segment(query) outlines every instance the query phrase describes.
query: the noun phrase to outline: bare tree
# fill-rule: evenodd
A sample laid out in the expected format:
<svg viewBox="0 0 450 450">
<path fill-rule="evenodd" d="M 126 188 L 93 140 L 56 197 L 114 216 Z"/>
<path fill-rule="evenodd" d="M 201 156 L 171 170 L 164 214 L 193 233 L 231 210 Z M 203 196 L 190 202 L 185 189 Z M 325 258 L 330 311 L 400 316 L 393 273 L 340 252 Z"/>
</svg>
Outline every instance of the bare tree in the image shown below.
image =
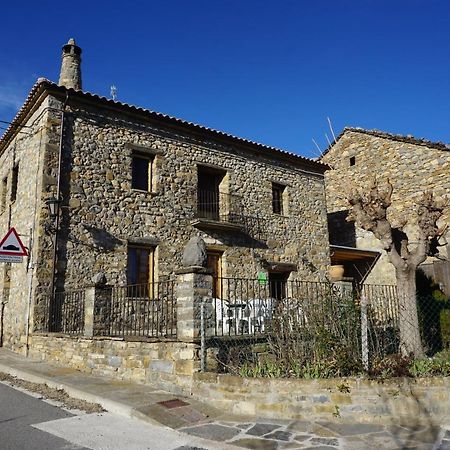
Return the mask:
<svg viewBox="0 0 450 450">
<path fill-rule="evenodd" d="M 404 230 L 407 220 L 395 228 L 387 218 L 387 211 L 391 203 L 393 187 L 388 179 L 384 187 L 380 186 L 374 178 L 365 192 L 361 192 L 353 186 L 352 191 L 348 196 L 348 200 L 351 206 L 350 213 L 347 220 L 354 221 L 362 228 L 373 233 L 375 237 L 379 239 L 391 262 L 395 268 L 400 312 L 400 347 L 402 354 L 407 355 L 422 356 L 424 352 L 421 340 L 416 299 L 416 268 L 430 256 L 438 254 L 439 239 L 446 230 L 437 227 L 437 222 L 443 213 L 444 205 L 438 205 L 433 196 L 432 192 L 425 192 L 417 207 L 418 240 L 413 246 Z"/>
</svg>

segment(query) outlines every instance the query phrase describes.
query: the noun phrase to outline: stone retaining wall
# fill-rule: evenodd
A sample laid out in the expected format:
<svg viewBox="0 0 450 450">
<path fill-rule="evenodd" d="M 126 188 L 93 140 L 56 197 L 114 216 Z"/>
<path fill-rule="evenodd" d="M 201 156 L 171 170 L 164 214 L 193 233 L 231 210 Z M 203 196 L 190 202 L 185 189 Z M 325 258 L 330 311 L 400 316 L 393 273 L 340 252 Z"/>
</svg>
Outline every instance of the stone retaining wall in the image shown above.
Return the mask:
<svg viewBox="0 0 450 450">
<path fill-rule="evenodd" d="M 332 419 L 352 420 L 383 423 L 390 423 L 394 417 L 398 421 L 405 419 L 406 421 L 429 420 L 435 423 L 443 423 L 450 418 L 450 378 L 393 379 L 382 382 L 364 379 L 325 379 L 321 380 L 249 378 L 209 373 L 195 373 L 190 393 L 222 410 L 241 415 L 257 415 L 261 417 L 284 419 Z"/>
<path fill-rule="evenodd" d="M 159 342 L 132 342 L 121 339 L 99 338 L 69 337 L 65 335 L 45 334 L 33 334 L 31 341 L 29 357 L 44 360 L 64 366 L 69 366 L 82 371 L 114 378 L 143 384 L 149 382 L 163 387 L 177 385 L 181 388 L 187 388 L 190 384 L 192 373 L 200 368 L 197 355 L 198 351 L 196 344 L 171 341 Z"/>
</svg>

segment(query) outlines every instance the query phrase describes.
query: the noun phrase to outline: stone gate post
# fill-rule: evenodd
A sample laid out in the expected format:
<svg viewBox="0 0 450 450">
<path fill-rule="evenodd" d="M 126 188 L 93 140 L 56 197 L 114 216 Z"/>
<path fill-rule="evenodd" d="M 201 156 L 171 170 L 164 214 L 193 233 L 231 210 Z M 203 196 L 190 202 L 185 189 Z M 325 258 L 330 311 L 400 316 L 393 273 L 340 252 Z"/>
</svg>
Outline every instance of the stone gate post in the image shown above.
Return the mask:
<svg viewBox="0 0 450 450">
<path fill-rule="evenodd" d="M 212 275 L 212 271 L 203 267 L 194 266 L 185 268 L 177 272 L 177 286 L 176 290 L 177 300 L 177 336 L 178 340 L 186 342 L 192 342 L 196 340 L 200 337 L 201 303 L 205 298 L 211 298 L 213 284 Z"/>
</svg>

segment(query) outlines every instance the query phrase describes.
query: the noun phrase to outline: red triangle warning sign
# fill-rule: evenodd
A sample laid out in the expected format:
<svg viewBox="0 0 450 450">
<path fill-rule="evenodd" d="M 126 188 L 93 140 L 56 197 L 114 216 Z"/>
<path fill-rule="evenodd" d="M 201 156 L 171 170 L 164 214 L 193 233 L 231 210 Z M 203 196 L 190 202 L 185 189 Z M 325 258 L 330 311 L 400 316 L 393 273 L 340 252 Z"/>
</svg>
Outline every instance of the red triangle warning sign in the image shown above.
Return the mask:
<svg viewBox="0 0 450 450">
<path fill-rule="evenodd" d="M 23 256 L 27 256 L 28 252 L 21 241 L 14 227 L 12 227 L 1 241 L 0 244 L 0 255 Z"/>
</svg>

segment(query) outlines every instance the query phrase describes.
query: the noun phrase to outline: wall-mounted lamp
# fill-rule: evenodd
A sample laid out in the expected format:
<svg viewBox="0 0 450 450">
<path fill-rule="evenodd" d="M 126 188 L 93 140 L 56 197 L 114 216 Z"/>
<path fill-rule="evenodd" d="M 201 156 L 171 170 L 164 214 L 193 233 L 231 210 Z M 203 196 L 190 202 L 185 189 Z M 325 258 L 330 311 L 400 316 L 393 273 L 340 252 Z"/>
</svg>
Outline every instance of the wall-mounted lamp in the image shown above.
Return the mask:
<svg viewBox="0 0 450 450">
<path fill-rule="evenodd" d="M 49 235 L 56 235 L 59 224 L 58 223 L 59 211 L 61 202 L 60 198 L 59 200 L 53 196 L 44 201 L 47 206 L 49 214 L 49 218 L 50 220 L 45 223 L 45 232 Z"/>
<path fill-rule="evenodd" d="M 53 196 L 49 198 L 45 201 L 49 211 L 49 216 L 52 222 L 56 222 L 55 221 L 59 213 L 59 209 L 61 201 L 55 197 Z"/>
</svg>

